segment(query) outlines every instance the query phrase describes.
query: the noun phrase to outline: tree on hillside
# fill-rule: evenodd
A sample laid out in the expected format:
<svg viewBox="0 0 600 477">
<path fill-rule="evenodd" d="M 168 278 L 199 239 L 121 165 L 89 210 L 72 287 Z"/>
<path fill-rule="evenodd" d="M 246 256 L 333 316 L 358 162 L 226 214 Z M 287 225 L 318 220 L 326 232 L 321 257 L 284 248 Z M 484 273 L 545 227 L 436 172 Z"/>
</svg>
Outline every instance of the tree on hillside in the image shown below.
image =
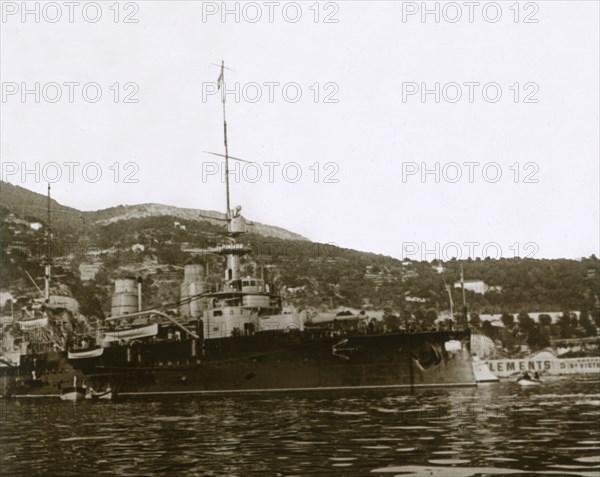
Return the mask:
<svg viewBox="0 0 600 477">
<path fill-rule="evenodd" d="M 541 326 L 544 326 L 549 327 L 552 323 L 552 319 L 550 315 L 546 314 L 540 314 L 538 319 Z"/>
<path fill-rule="evenodd" d="M 519 343 L 517 341 L 516 337 L 516 333 L 512 330 L 508 328 L 503 328 L 500 333 L 500 339 L 503 347 L 510 352 L 515 351 L 518 347 Z"/>
<path fill-rule="evenodd" d="M 560 330 L 560 337 L 564 339 L 570 338 L 572 334 L 571 321 L 571 317 L 569 312 L 565 311 L 561 316 L 558 321 L 559 326 Z"/>
<path fill-rule="evenodd" d="M 552 333 L 552 319 L 550 315 L 546 314 L 541 314 L 538 319 L 539 323 L 538 329 L 540 334 L 547 340 L 550 340 Z"/>
<path fill-rule="evenodd" d="M 549 342 L 548 338 L 541 333 L 539 328 L 535 324 L 529 329 L 526 341 L 531 350 L 536 350 L 544 348 L 550 346 L 550 342 Z"/>
<path fill-rule="evenodd" d="M 589 314 L 586 310 L 582 310 L 580 314 L 579 322 L 585 332 L 585 336 L 592 337 L 597 335 L 597 328 L 590 319 Z"/>
<path fill-rule="evenodd" d="M 397 331 L 400 327 L 401 320 L 399 319 L 401 318 L 396 315 L 392 314 L 386 314 L 383 319 L 383 321 L 387 331 Z"/>
<path fill-rule="evenodd" d="M 424 324 L 425 320 L 425 311 L 423 307 L 420 307 L 415 310 L 414 314 L 415 320 L 418 324 Z"/>
<path fill-rule="evenodd" d="M 488 320 L 482 322 L 482 333 L 492 339 L 497 339 L 498 335 L 497 328 L 493 326 Z"/>
<path fill-rule="evenodd" d="M 535 327 L 535 323 L 533 319 L 530 317 L 528 313 L 524 312 L 520 312 L 518 316 L 518 322 L 519 330 L 527 335 L 531 329 Z"/>
<path fill-rule="evenodd" d="M 514 325 L 514 316 L 505 312 L 504 312 L 501 317 L 501 321 L 506 328 L 512 328 Z"/>
<path fill-rule="evenodd" d="M 435 309 L 431 308 L 425 311 L 425 322 L 428 327 L 433 326 L 437 318 L 437 312 Z"/>
<path fill-rule="evenodd" d="M 597 307 L 593 309 L 591 314 L 593 321 L 597 328 L 600 328 L 600 308 Z"/>
<path fill-rule="evenodd" d="M 481 325 L 481 320 L 478 314 L 476 313 L 471 313 L 470 316 L 469 322 L 470 326 L 474 328 L 475 329 L 479 329 Z"/>
</svg>

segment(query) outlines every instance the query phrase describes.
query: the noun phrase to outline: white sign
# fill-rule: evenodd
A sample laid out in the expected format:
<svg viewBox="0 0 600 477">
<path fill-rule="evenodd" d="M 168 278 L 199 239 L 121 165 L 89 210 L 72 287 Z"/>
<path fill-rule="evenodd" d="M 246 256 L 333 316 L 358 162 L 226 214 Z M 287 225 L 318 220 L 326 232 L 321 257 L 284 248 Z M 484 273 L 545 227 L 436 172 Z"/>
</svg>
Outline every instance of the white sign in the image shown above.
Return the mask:
<svg viewBox="0 0 600 477">
<path fill-rule="evenodd" d="M 525 372 L 525 371 L 551 375 L 596 373 L 600 373 L 600 357 L 585 357 L 583 358 L 553 359 L 539 360 L 519 359 L 488 360 L 486 363 L 492 373 L 499 377 L 506 377 Z"/>
</svg>

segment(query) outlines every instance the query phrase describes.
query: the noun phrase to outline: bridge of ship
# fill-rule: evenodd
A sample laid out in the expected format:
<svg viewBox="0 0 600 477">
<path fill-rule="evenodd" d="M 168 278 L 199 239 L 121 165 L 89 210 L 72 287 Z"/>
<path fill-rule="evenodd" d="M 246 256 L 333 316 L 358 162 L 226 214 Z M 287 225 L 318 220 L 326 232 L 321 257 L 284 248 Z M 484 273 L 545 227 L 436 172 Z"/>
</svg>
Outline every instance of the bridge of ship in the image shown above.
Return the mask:
<svg viewBox="0 0 600 477">
<path fill-rule="evenodd" d="M 243 277 L 243 278 L 226 282 L 222 291 L 206 294 L 207 308 L 203 313 L 204 335 L 205 339 L 219 338 L 267 330 L 286 329 L 292 328 L 297 329 L 302 327 L 298 316 L 290 314 L 283 314 L 281 299 L 265 290 L 264 280 L 252 277 Z"/>
</svg>

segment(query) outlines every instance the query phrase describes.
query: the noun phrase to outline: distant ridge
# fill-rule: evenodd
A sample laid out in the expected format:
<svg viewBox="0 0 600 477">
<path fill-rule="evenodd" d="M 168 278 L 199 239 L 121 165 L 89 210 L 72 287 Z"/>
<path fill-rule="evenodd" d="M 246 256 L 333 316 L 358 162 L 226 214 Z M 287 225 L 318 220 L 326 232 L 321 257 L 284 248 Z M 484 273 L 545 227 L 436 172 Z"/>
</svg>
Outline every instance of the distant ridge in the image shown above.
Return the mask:
<svg viewBox="0 0 600 477">
<path fill-rule="evenodd" d="M 12 213 L 21 218 L 34 219 L 45 223 L 47 215 L 47 200 L 46 196 L 0 180 L 0 207 L 3 215 L 7 213 Z M 82 223 L 82 212 L 74 208 L 62 205 L 55 200 L 51 200 L 51 207 L 53 214 L 53 218 L 58 226 L 65 225 L 76 226 Z"/>
<path fill-rule="evenodd" d="M 52 200 L 52 210 L 53 222 L 55 226 L 68 226 L 76 229 L 95 224 L 99 225 L 137 218 L 171 216 L 184 220 L 193 221 L 205 221 L 217 225 L 225 225 L 225 214 L 220 212 L 200 209 L 183 208 L 155 203 L 150 203 L 135 205 L 121 205 L 96 211 L 83 211 L 60 204 L 56 200 Z M 46 222 L 46 196 L 6 182 L 0 181 L 0 206 L 3 214 L 12 213 L 19 217 L 32 219 Z M 305 241 L 309 239 L 280 227 L 253 222 L 249 223 L 249 232 L 264 236 L 288 240 L 299 240 Z"/>
</svg>

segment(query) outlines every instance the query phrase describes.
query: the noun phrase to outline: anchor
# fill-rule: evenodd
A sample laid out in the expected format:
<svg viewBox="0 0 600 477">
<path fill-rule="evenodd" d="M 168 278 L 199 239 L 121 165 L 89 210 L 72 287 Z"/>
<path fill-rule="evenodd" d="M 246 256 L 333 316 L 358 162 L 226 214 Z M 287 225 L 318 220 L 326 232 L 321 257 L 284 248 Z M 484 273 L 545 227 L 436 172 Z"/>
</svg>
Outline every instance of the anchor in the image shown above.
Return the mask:
<svg viewBox="0 0 600 477">
<path fill-rule="evenodd" d="M 332 353 L 333 355 L 341 358 L 346 360 L 350 360 L 350 356 L 340 353 L 345 351 L 348 352 L 357 351 L 361 348 L 357 347 L 349 347 L 343 348 L 342 346 L 346 345 L 348 343 L 348 339 L 345 339 L 332 346 Z"/>
</svg>

